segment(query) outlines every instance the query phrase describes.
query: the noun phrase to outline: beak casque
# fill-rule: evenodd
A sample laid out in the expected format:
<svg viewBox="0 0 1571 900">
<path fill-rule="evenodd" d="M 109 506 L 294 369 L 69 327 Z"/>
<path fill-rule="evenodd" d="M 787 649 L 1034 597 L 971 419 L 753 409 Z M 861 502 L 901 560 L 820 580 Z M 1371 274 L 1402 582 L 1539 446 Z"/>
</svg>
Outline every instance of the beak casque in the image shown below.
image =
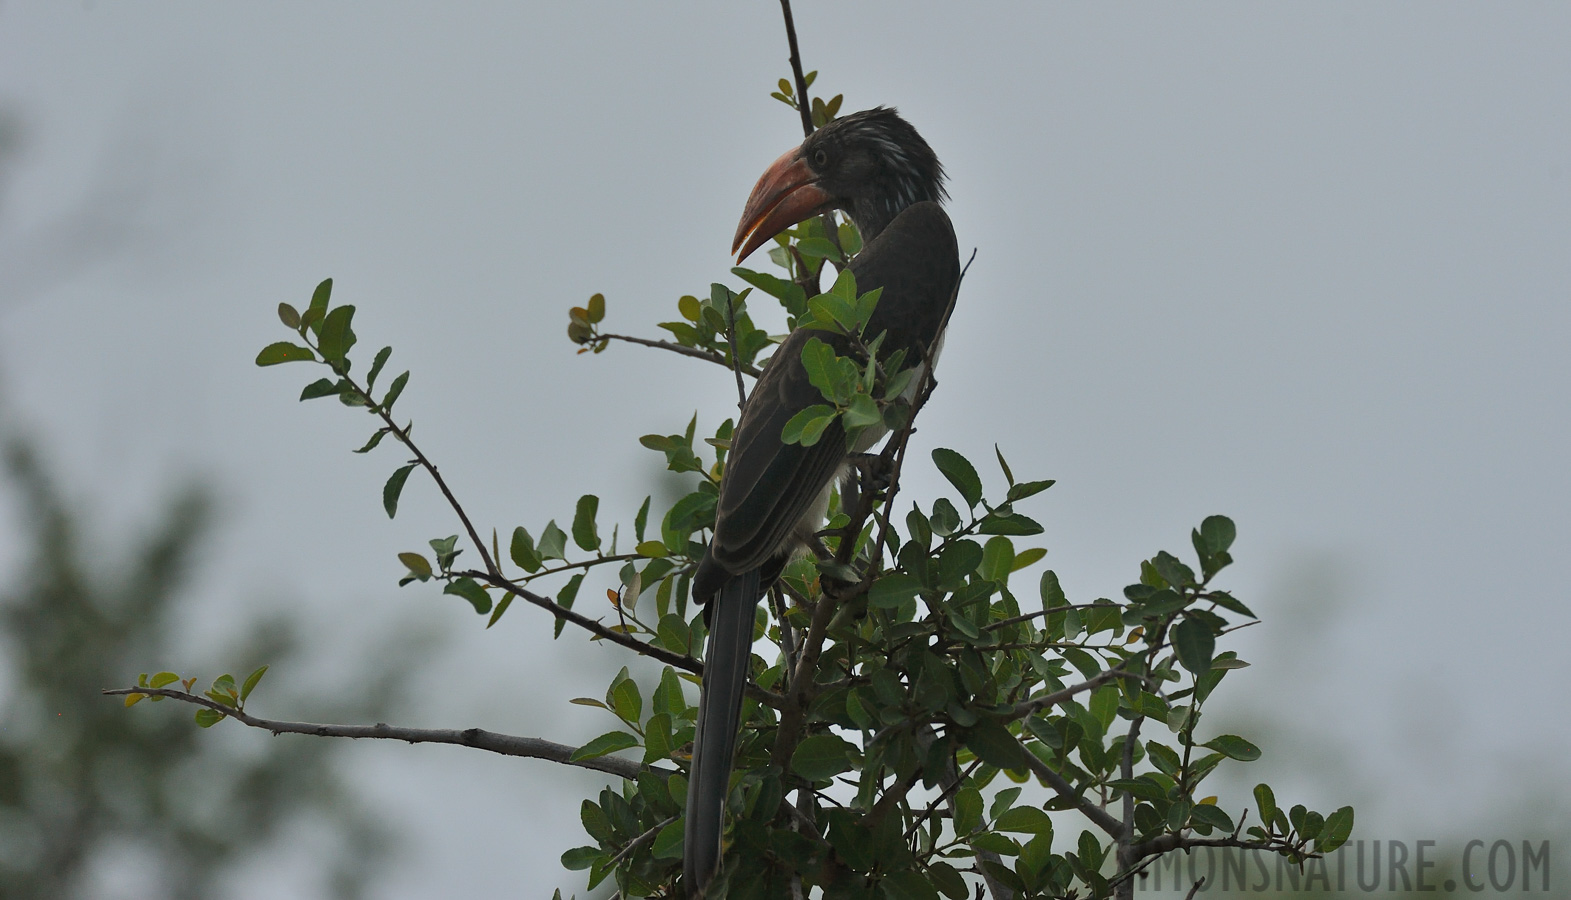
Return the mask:
<svg viewBox="0 0 1571 900">
<path fill-rule="evenodd" d="M 784 154 L 768 167 L 751 192 L 733 242 L 732 250 L 739 262 L 785 229 L 831 208 L 833 199 L 816 184 L 816 179 L 801 155 L 800 147 Z"/>
</svg>

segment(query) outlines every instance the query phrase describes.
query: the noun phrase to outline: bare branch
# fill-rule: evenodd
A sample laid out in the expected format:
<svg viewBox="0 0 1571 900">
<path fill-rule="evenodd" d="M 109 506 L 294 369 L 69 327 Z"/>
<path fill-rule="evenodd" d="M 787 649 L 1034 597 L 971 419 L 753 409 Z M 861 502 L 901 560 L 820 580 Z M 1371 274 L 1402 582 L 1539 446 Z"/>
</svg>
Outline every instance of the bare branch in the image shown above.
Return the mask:
<svg viewBox="0 0 1571 900">
<path fill-rule="evenodd" d="M 727 368 L 732 368 L 723 355 L 697 348 L 689 347 L 663 340 L 657 340 L 625 335 L 599 333 L 598 337 L 604 339 L 618 340 L 644 346 L 666 350 L 717 364 Z M 737 367 L 740 372 L 755 378 L 759 377 L 761 373 L 754 365 L 738 363 Z"/>
<path fill-rule="evenodd" d="M 507 578 L 475 570 L 453 571 L 454 576 L 471 578 L 511 593 L 549 612 L 557 618 L 578 626 L 605 640 L 621 645 L 644 655 L 696 674 L 702 674 L 703 666 L 697 659 L 653 646 L 626 633 L 617 631 L 595 620 L 566 608 L 547 597 L 528 590 Z"/>
<path fill-rule="evenodd" d="M 789 60 L 793 75 L 798 99 L 798 107 L 803 127 L 804 137 L 812 135 L 814 128 L 808 94 L 808 88 L 802 67 L 793 17 L 789 0 L 781 0 L 782 8 L 790 53 Z"/>
<path fill-rule="evenodd" d="M 1143 677 L 1116 667 L 1100 673 L 1085 681 L 1045 695 L 1017 703 L 1005 717 L 1011 720 L 1022 718 L 1040 710 L 1056 705 L 1072 698 L 1076 695 L 1093 689 L 1115 679 L 1128 677 L 1139 678 Z"/>
<path fill-rule="evenodd" d="M 602 868 L 609 869 L 629 855 L 645 843 L 651 840 L 665 827 L 675 821 L 677 817 L 673 815 L 653 826 L 630 842 L 609 861 Z"/>
<path fill-rule="evenodd" d="M 701 676 L 704 665 L 694 658 L 654 646 L 627 633 L 619 631 L 564 607 L 549 598 L 526 589 L 506 578 L 474 570 L 452 572 L 457 577 L 468 577 L 511 593 L 549 612 L 555 617 L 576 625 L 603 639 L 628 648 L 640 654 Z M 763 690 L 749 681 L 746 687 L 747 694 L 763 704 L 781 710 L 787 700 L 779 694 Z"/>
<path fill-rule="evenodd" d="M 199 695 L 163 688 L 136 688 L 103 690 L 104 695 L 114 696 L 139 694 L 154 697 L 163 697 L 208 708 L 251 727 L 267 730 L 276 735 L 290 733 L 327 737 L 392 739 L 413 743 L 436 743 L 453 744 L 485 750 L 507 756 L 542 759 L 610 774 L 632 780 L 645 770 L 670 775 L 668 770 L 653 768 L 622 758 L 607 756 L 573 761 L 570 757 L 578 748 L 541 739 L 494 733 L 477 728 L 463 729 L 425 729 L 386 725 L 338 725 L 283 721 L 260 718 Z"/>
<path fill-rule="evenodd" d="M 1262 841 L 1248 841 L 1236 837 L 1216 838 L 1193 838 L 1172 834 L 1165 834 L 1130 848 L 1134 859 L 1138 860 L 1146 857 L 1157 856 L 1170 851 L 1195 847 L 1224 847 L 1282 852 L 1289 851 L 1307 858 L 1320 858 L 1321 854 L 1309 851 L 1280 840 Z"/>
<path fill-rule="evenodd" d="M 1117 839 L 1123 833 L 1123 824 L 1111 815 L 1074 790 L 1074 786 L 1029 750 L 1021 743 L 1017 742 L 1020 751 L 1026 759 L 1028 768 L 1064 799 L 1074 802 L 1078 810 L 1105 832 Z"/>
</svg>

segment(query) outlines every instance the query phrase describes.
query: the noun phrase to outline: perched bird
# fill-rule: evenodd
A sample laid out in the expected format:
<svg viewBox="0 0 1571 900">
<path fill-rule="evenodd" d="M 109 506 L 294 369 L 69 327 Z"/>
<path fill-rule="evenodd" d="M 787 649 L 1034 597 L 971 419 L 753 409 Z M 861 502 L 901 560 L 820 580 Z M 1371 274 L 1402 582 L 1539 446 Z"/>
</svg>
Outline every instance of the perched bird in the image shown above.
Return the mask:
<svg viewBox="0 0 1571 900">
<path fill-rule="evenodd" d="M 846 466 L 849 453 L 865 451 L 883 435 L 871 428 L 850 448 L 838 418 L 812 447 L 782 442 L 782 428 L 798 412 L 824 400 L 810 381 L 801 359 L 807 340 L 818 336 L 843 356 L 852 355 L 846 338 L 799 327 L 781 344 L 747 399 L 733 434 L 719 493 L 714 535 L 692 581 L 694 598 L 708 603 L 709 637 L 692 758 L 685 822 L 684 880 L 689 898 L 702 897 L 718 869 L 723 817 L 749 664 L 757 604 L 787 563 L 820 529 L 833 483 Z M 824 126 L 772 164 L 758 181 L 747 203 L 732 248 L 741 260 L 788 227 L 829 210 L 845 211 L 861 232 L 864 248 L 849 264 L 861 293 L 882 287 L 881 297 L 864 333 L 869 340 L 883 332 L 882 355 L 904 348 L 907 361 L 935 359 L 961 273 L 953 226 L 940 204 L 946 197 L 943 167 L 926 142 L 895 110 L 880 107 L 847 115 Z"/>
</svg>

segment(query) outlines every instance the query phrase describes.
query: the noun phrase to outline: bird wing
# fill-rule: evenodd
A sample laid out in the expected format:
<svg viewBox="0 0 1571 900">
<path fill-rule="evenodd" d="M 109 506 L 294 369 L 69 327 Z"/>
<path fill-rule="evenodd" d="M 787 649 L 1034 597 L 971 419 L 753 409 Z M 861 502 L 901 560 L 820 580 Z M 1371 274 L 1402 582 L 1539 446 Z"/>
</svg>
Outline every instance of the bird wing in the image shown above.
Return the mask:
<svg viewBox="0 0 1571 900">
<path fill-rule="evenodd" d="M 803 516 L 812 509 L 846 454 L 844 430 L 837 419 L 811 447 L 781 442 L 783 427 L 797 412 L 824 401 L 820 390 L 811 384 L 800 356 L 808 341 L 815 336 L 834 344 L 835 335 L 798 328 L 780 346 L 749 397 L 733 435 L 717 510 L 717 526 L 710 553 L 721 567 L 734 575 L 757 567 L 780 553 Z"/>
<path fill-rule="evenodd" d="M 801 360 L 802 349 L 815 337 L 829 344 L 840 355 L 850 355 L 850 342 L 830 332 L 797 329 L 780 345 L 748 399 L 735 430 L 718 502 L 716 531 L 706 559 L 732 575 L 749 571 L 782 554 L 805 516 L 813 512 L 847 454 L 845 435 L 838 418 L 811 447 L 781 442 L 785 424 L 800 411 L 825 400 L 811 383 Z M 907 208 L 849 264 L 861 293 L 883 287 L 883 294 L 865 333 L 870 337 L 886 331 L 885 350 L 906 346 L 908 353 L 932 350 L 948 317 L 959 276 L 957 243 L 948 216 L 938 204 L 926 201 Z"/>
</svg>

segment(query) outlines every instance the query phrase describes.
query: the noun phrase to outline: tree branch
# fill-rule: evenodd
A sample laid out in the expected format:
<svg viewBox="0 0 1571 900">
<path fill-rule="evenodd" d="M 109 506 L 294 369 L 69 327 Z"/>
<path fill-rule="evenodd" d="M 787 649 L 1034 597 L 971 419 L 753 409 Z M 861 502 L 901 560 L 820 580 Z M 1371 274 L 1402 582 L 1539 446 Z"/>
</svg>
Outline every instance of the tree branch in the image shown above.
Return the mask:
<svg viewBox="0 0 1571 900">
<path fill-rule="evenodd" d="M 363 388 L 349 376 L 346 364 L 344 372 L 338 374 L 338 368 L 329 365 L 364 402 L 371 413 L 381 419 L 390 433 L 414 455 L 416 462 L 430 474 L 440 491 L 456 514 L 473 544 L 487 571 L 499 576 L 500 569 L 465 511 L 435 466 L 414 443 L 410 434 L 410 425 L 400 428 L 392 417 L 390 409 L 379 403 Z"/>
<path fill-rule="evenodd" d="M 167 698 L 208 708 L 251 727 L 267 730 L 275 735 L 289 733 L 327 737 L 392 739 L 413 743 L 437 743 L 461 745 L 509 756 L 541 759 L 606 773 L 634 781 L 644 770 L 670 775 L 668 770 L 645 766 L 627 759 L 605 756 L 574 761 L 570 757 L 578 748 L 541 739 L 500 734 L 476 728 L 453 730 L 412 728 L 379 723 L 375 725 L 338 725 L 283 721 L 260 718 L 202 696 L 165 688 L 137 688 L 102 690 L 103 696 L 140 695 Z"/>
<path fill-rule="evenodd" d="M 589 631 L 602 639 L 628 648 L 640 654 L 702 676 L 703 664 L 692 657 L 651 645 L 624 632 L 620 632 L 562 606 L 549 598 L 523 588 L 516 583 L 502 576 L 495 576 L 476 570 L 465 570 L 451 573 L 459 577 L 468 577 L 511 593 L 549 612 L 554 616 Z M 747 694 L 765 705 L 777 710 L 783 708 L 787 702 L 785 697 L 762 689 L 749 681 L 746 687 Z"/>
<path fill-rule="evenodd" d="M 814 130 L 808 94 L 808 88 L 802 67 L 793 17 L 789 0 L 781 0 L 781 4 L 790 52 L 789 61 L 793 74 L 798 100 L 798 107 L 803 127 L 804 137 L 810 136 Z"/>
<path fill-rule="evenodd" d="M 1022 718 L 1047 707 L 1054 706 L 1079 694 L 1121 677 L 1142 677 L 1115 667 L 1100 673 L 1085 681 L 1042 696 L 1018 703 L 1005 716 L 1010 720 Z"/>
<path fill-rule="evenodd" d="M 1028 749 L 1021 743 L 1017 741 L 1020 751 L 1025 756 L 1029 770 L 1044 781 L 1062 798 L 1074 802 L 1078 810 L 1105 832 L 1116 839 L 1123 833 L 1123 823 L 1082 795 L 1076 792 L 1074 786 Z"/>
<path fill-rule="evenodd" d="M 697 348 L 689 347 L 663 340 L 657 340 L 625 335 L 600 333 L 596 336 L 603 339 L 617 340 L 668 351 L 714 363 L 729 369 L 731 366 L 722 355 Z M 757 378 L 762 373 L 755 366 L 738 362 L 737 368 L 741 373 Z"/>
<path fill-rule="evenodd" d="M 1133 846 L 1131 852 L 1135 861 L 1175 850 L 1197 847 L 1224 847 L 1263 850 L 1274 852 L 1292 852 L 1307 858 L 1320 858 L 1321 854 L 1280 841 L 1246 841 L 1236 837 L 1218 838 L 1192 838 L 1174 834 L 1165 834 Z"/>
</svg>

